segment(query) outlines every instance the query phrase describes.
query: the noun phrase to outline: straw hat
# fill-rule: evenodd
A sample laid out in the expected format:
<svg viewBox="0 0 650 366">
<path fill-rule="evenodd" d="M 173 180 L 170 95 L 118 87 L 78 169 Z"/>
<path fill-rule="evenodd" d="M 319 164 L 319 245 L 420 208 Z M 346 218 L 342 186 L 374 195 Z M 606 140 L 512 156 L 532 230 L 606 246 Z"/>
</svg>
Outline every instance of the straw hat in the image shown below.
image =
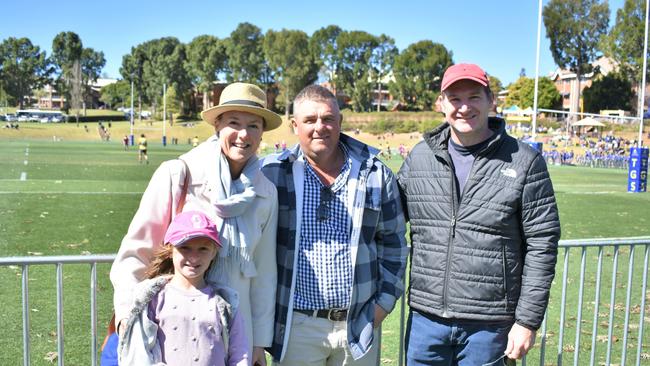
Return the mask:
<svg viewBox="0 0 650 366">
<path fill-rule="evenodd" d="M 223 90 L 220 98 L 219 105 L 208 109 L 201 112 L 201 116 L 204 121 L 216 127 L 217 117 L 222 114 L 229 111 L 236 111 L 247 112 L 262 117 L 265 121 L 264 131 L 272 130 L 280 126 L 282 122 L 282 118 L 277 114 L 267 108 L 267 104 L 266 95 L 264 91 L 255 85 L 246 83 L 232 83 Z"/>
</svg>

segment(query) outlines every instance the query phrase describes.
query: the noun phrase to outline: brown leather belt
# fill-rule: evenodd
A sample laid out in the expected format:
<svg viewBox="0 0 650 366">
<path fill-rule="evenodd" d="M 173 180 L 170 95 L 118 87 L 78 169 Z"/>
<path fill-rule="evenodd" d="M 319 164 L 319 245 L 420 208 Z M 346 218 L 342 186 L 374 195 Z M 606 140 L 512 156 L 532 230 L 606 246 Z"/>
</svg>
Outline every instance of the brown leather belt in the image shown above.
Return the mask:
<svg viewBox="0 0 650 366">
<path fill-rule="evenodd" d="M 328 319 L 332 321 L 345 321 L 347 317 L 347 309 L 332 309 L 312 310 L 308 310 L 294 309 L 294 311 L 310 316 Z"/>
</svg>

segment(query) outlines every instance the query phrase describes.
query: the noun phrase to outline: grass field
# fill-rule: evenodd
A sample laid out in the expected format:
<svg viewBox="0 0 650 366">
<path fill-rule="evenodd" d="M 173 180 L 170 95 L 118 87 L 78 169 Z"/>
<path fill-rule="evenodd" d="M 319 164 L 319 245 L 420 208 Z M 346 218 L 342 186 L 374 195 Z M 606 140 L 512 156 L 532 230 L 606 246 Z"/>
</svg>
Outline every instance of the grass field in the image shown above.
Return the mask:
<svg viewBox="0 0 650 366">
<path fill-rule="evenodd" d="M 124 151 L 119 142 L 96 142 L 37 140 L 2 134 L 0 138 L 0 241 L 0 256 L 98 254 L 116 252 L 151 175 L 160 162 L 177 156 L 189 148 L 187 144 L 162 146 L 156 140 L 149 143 L 151 165 L 138 165 L 135 150 Z M 550 167 L 559 205 L 564 239 L 650 235 L 650 194 L 626 194 L 626 175 L 625 171 L 568 167 Z M 65 361 L 70 365 L 86 365 L 90 363 L 89 267 L 85 265 L 64 266 Z M 51 364 L 45 359 L 49 352 L 56 352 L 56 325 L 55 266 L 32 266 L 30 270 L 31 358 L 34 365 Z M 20 288 L 20 267 L 0 267 L 0 322 L 6 327 L 0 342 L 0 365 L 22 364 L 22 330 Z M 569 257 L 569 282 L 564 343 L 564 362 L 571 362 L 575 331 L 580 253 L 574 250 Z M 622 247 L 617 272 L 617 291 L 615 300 L 614 363 L 619 363 L 623 321 L 629 250 Z M 564 252 L 560 252 L 557 274 L 549 310 L 549 323 L 546 364 L 556 364 L 560 292 Z M 594 286 L 595 252 L 589 252 L 585 294 L 580 363 L 588 362 L 588 352 L 583 350 L 590 344 Z M 386 321 L 383 328 L 382 363 L 388 365 L 397 364 L 399 344 L 399 306 Z M 100 265 L 99 269 L 98 306 L 100 335 L 111 313 L 112 290 L 108 278 L 109 265 Z M 635 354 L 637 345 L 635 324 L 639 325 L 640 269 L 633 277 L 633 303 L 638 311 L 631 313 L 628 358 Z M 610 277 L 602 280 L 598 335 L 607 334 Z M 603 272 L 611 274 L 611 249 L 605 253 Z M 603 364 L 605 343 L 600 339 L 598 345 L 598 362 Z M 644 353 L 650 353 L 649 329 L 644 337 Z M 396 171 L 402 160 L 393 158 L 386 163 Z M 638 249 L 635 255 L 637 267 L 642 266 L 643 252 Z M 646 327 L 650 326 L 648 313 L 646 309 Z M 539 344 L 532 353 L 533 360 L 539 349 Z M 27 180 L 19 180 L 24 171 Z"/>
</svg>

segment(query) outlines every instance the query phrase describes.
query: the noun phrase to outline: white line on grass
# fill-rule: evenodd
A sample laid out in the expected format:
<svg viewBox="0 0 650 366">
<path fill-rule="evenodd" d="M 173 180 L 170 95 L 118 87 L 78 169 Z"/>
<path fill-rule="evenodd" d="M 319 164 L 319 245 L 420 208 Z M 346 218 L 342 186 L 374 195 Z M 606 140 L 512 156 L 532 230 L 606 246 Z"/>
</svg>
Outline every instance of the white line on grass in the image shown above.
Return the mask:
<svg viewBox="0 0 650 366">
<path fill-rule="evenodd" d="M 144 192 L 94 192 L 72 191 L 27 191 L 29 192 L 21 191 L 0 191 L 0 194 L 63 194 L 86 195 L 140 195 Z"/>
<path fill-rule="evenodd" d="M 26 160 L 24 160 L 24 165 L 28 165 L 28 161 Z"/>
<path fill-rule="evenodd" d="M 22 172 L 20 176 L 20 181 L 26 181 L 27 177 L 27 173 L 26 172 Z"/>
</svg>

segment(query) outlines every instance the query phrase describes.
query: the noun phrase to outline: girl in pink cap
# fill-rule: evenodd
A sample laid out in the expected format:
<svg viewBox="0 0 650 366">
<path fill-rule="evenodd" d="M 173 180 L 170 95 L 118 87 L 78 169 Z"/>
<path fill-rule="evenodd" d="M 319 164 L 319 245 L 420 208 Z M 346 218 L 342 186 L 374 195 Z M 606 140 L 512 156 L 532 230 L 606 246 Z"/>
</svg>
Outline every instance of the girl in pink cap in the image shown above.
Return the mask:
<svg viewBox="0 0 650 366">
<path fill-rule="evenodd" d="M 230 288 L 206 281 L 205 276 L 221 246 L 218 231 L 213 221 L 200 211 L 187 211 L 176 216 L 166 231 L 164 244 L 151 261 L 146 274 L 147 279 L 138 284 L 133 291 L 133 304 L 118 346 L 119 361 L 121 365 L 210 365 L 245 366 L 249 365 L 248 344 L 243 319 L 238 310 L 238 294 Z"/>
</svg>

